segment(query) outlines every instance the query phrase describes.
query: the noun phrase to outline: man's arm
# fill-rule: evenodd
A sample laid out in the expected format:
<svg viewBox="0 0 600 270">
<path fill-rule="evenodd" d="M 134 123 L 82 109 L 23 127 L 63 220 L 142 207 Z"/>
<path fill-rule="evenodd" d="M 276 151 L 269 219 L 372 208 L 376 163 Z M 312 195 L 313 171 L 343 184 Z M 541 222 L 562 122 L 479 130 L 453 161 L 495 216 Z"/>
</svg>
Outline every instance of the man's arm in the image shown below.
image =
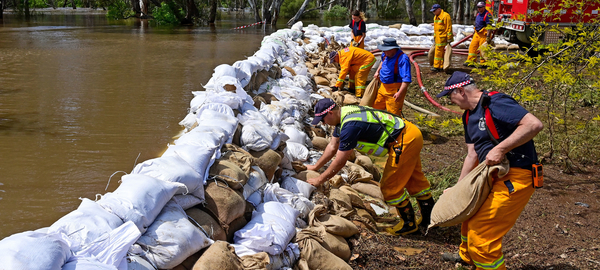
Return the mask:
<svg viewBox="0 0 600 270">
<path fill-rule="evenodd" d="M 321 168 L 328 162 L 332 159 L 338 149 L 340 140 L 339 137 L 332 137 L 326 148 L 323 153 L 323 154 L 315 164 L 316 165 L 306 165 L 306 169 L 316 171 Z"/>
<path fill-rule="evenodd" d="M 341 68 L 339 76 L 335 86 L 341 89 L 344 84 L 346 76 L 347 75 L 349 74 L 351 60 L 351 56 L 345 57 L 344 61 L 343 59 L 342 61 L 342 57 L 338 54 L 339 59 Z M 347 62 L 346 60 L 347 57 Z"/>
<path fill-rule="evenodd" d="M 319 186 L 332 177 L 337 174 L 346 163 L 352 153 L 353 149 L 345 151 L 338 150 L 336 156 L 332 163 L 319 177 L 315 178 L 308 179 L 307 182 L 314 186 Z"/>
<path fill-rule="evenodd" d="M 468 151 L 464 161 L 460 176 L 458 181 L 462 180 L 464 176 L 465 176 L 478 165 L 478 156 L 475 150 L 474 145 L 475 144 L 467 144 L 467 149 Z"/>
<path fill-rule="evenodd" d="M 381 61 L 379 66 L 376 71 L 374 75 L 374 78 L 378 78 L 379 76 L 379 74 L 383 64 L 383 61 Z"/>
<path fill-rule="evenodd" d="M 489 151 L 486 157 L 486 165 L 492 165 L 499 164 L 506 153 L 510 152 L 513 149 L 527 142 L 532 139 L 543 129 L 543 125 L 541 121 L 530 113 L 528 113 L 518 122 L 517 127 L 513 133 L 508 137 Z"/>
</svg>

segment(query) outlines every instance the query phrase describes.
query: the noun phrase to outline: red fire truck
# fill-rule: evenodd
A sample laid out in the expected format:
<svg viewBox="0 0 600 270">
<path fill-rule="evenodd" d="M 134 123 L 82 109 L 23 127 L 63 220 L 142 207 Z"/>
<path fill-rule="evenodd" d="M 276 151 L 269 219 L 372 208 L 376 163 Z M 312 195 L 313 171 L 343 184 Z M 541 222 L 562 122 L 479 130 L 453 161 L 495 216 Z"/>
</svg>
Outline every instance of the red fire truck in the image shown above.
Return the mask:
<svg viewBox="0 0 600 270">
<path fill-rule="evenodd" d="M 572 0 L 568 1 L 560 0 L 487 0 L 487 9 L 497 18 L 497 22 L 504 22 L 496 32 L 496 36 L 501 36 L 510 42 L 527 45 L 531 43 L 530 38 L 533 34 L 532 26 L 545 22 L 551 25 L 558 25 L 558 27 L 572 27 L 579 23 L 590 23 L 598 18 L 600 9 L 600 0 Z M 550 44 L 559 42 L 563 38 L 562 34 L 552 31 L 546 31 L 540 38 L 541 44 Z"/>
</svg>

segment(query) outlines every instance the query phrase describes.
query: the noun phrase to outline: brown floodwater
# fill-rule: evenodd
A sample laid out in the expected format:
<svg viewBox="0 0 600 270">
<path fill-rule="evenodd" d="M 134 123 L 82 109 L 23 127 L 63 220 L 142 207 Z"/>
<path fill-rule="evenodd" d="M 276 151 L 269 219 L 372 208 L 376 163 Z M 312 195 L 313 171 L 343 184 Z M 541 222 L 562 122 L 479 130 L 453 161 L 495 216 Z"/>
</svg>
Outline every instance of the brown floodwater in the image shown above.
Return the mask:
<svg viewBox="0 0 600 270">
<path fill-rule="evenodd" d="M 122 174 L 115 175 L 108 186 L 110 176 L 117 171 L 130 172 L 136 163 L 159 156 L 182 129 L 177 123 L 187 114 L 193 91 L 201 91 L 212 75 L 214 68 L 221 64 L 231 64 L 252 55 L 257 51 L 264 36 L 269 34 L 275 29 L 258 26 L 235 31 L 230 28 L 252 23 L 252 19 L 222 20 L 214 27 L 165 27 L 149 26 L 147 22 L 133 21 L 107 21 L 104 15 L 79 15 L 66 12 L 32 18 L 29 22 L 6 13 L 0 23 L 0 239 L 19 232 L 47 227 L 61 217 L 78 207 L 81 198 L 95 199 L 96 194 L 104 194 L 115 189 Z"/>
</svg>

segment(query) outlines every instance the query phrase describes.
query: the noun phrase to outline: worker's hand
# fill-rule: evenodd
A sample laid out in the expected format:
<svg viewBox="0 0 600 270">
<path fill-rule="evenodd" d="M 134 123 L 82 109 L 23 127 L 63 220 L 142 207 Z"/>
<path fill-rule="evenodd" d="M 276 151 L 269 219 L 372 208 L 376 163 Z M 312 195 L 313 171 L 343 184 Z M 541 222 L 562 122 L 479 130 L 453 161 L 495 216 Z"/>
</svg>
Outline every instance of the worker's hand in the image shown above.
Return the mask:
<svg viewBox="0 0 600 270">
<path fill-rule="evenodd" d="M 309 170 L 316 171 L 318 170 L 316 166 L 317 165 L 305 165 L 306 169 Z"/>
<path fill-rule="evenodd" d="M 397 92 L 393 95 L 393 99 L 394 98 L 396 102 L 403 102 L 401 99 L 400 101 L 401 97 L 399 90 L 398 92 Z"/>
<path fill-rule="evenodd" d="M 339 90 L 337 86 L 334 86 L 330 88 L 332 89 L 330 90 L 334 91 L 338 91 Z"/>
<path fill-rule="evenodd" d="M 320 186 L 323 183 L 321 182 L 320 182 L 319 178 L 309 178 L 311 179 L 307 179 L 307 182 L 312 185 L 316 187 Z"/>
<path fill-rule="evenodd" d="M 374 79 L 379 77 L 379 72 L 376 72 L 373 77 L 374 77 Z"/>
<path fill-rule="evenodd" d="M 486 157 L 486 161 L 485 161 L 488 166 L 499 164 L 504 157 L 504 153 L 497 147 L 493 147 L 488 153 Z"/>
<path fill-rule="evenodd" d="M 447 192 L 450 188 L 446 188 L 443 192 L 443 194 Z"/>
</svg>

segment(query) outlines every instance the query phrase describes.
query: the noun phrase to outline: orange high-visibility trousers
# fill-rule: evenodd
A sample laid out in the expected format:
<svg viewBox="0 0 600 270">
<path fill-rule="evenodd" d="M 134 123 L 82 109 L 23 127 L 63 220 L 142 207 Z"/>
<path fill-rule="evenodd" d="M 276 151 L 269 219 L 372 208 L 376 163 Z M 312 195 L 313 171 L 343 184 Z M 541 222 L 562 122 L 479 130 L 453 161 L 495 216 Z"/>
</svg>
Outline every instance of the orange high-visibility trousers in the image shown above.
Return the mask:
<svg viewBox="0 0 600 270">
<path fill-rule="evenodd" d="M 433 68 L 443 69 L 444 58 L 445 52 L 445 48 L 448 43 L 448 39 L 446 38 L 441 38 L 435 37 L 435 43 L 434 64 Z"/>
<path fill-rule="evenodd" d="M 404 129 L 397 139 L 398 143 L 397 146 L 402 146 L 402 151 L 398 163 L 395 163 L 396 155 L 392 147 L 389 149 L 387 162 L 380 183 L 380 187 L 387 204 L 394 206 L 399 204 L 411 196 L 416 197 L 426 195 L 430 193 L 430 185 L 422 170 L 420 154 L 423 144 L 423 139 L 421 131 L 413 124 L 403 119 L 405 125 Z"/>
<path fill-rule="evenodd" d="M 373 105 L 373 108 L 382 110 L 386 110 L 391 113 L 401 116 L 401 109 L 402 105 L 394 99 L 393 95 L 398 92 L 398 90 L 402 84 L 402 82 L 397 82 L 399 83 L 395 83 L 387 84 L 381 83 L 381 84 L 378 90 L 376 99 Z"/>
<path fill-rule="evenodd" d="M 494 178 L 492 189 L 486 200 L 476 214 L 466 221 L 462 223 L 461 230 L 461 236 L 460 255 L 464 261 L 477 267 L 477 269 L 497 269 L 504 270 L 506 268 L 502 251 L 502 238 L 514 225 L 535 190 L 532 186 L 532 171 L 519 168 L 511 168 L 508 174 L 501 178 Z"/>
<path fill-rule="evenodd" d="M 354 39 L 355 42 L 359 43 L 357 47 L 363 49 L 364 49 L 365 36 L 363 35 L 359 36 L 355 36 Z M 350 45 L 351 46 L 353 46 L 352 41 Z M 359 42 L 360 40 L 360 44 Z"/>
<path fill-rule="evenodd" d="M 366 88 L 366 83 L 369 74 L 372 67 L 376 61 L 374 57 L 373 57 L 369 64 L 364 65 L 360 66 L 351 66 L 349 74 L 349 89 L 355 89 L 355 95 L 358 97 L 362 97 Z"/>
<path fill-rule="evenodd" d="M 474 32 L 472 40 L 469 49 L 467 61 L 469 63 L 473 63 L 476 61 L 479 54 L 477 52 L 486 41 L 487 39 L 487 29 L 483 29 L 479 32 Z M 480 57 L 480 63 L 484 63 L 485 61 L 483 57 Z"/>
</svg>

